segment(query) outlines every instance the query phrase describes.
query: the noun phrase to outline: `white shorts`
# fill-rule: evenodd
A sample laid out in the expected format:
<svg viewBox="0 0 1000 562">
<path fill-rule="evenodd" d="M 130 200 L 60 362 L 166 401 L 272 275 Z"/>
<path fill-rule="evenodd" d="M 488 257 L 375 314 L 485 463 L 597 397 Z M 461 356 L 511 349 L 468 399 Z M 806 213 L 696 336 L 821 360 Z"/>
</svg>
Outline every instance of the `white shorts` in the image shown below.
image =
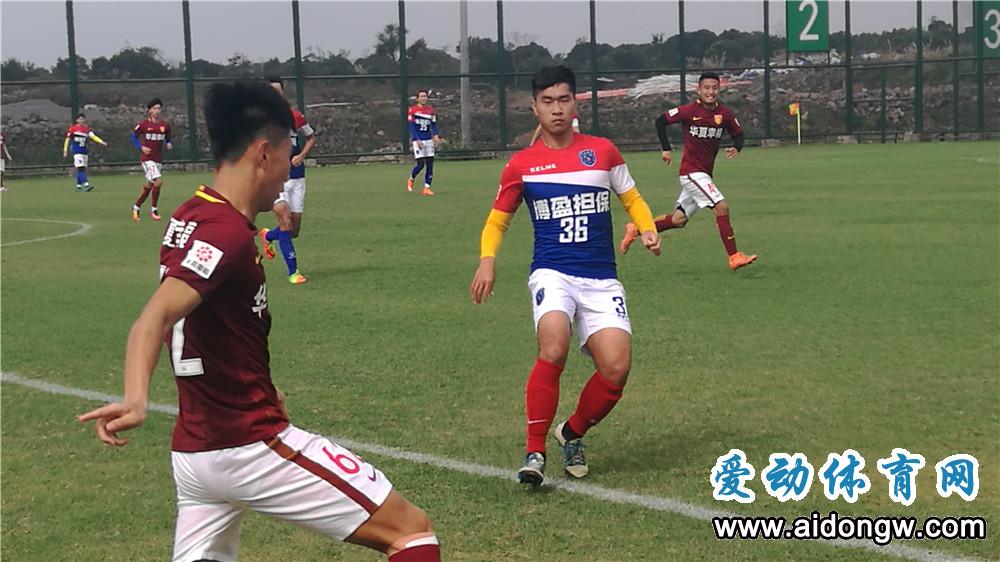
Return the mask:
<svg viewBox="0 0 1000 562">
<path fill-rule="evenodd" d="M 140 162 L 144 171 L 147 182 L 152 182 L 161 177 L 161 163 L 150 160 Z"/>
<path fill-rule="evenodd" d="M 681 188 L 675 207 L 682 209 L 688 218 L 692 217 L 700 208 L 713 207 L 725 199 L 724 195 L 718 190 L 709 174 L 699 172 L 679 176 Z"/>
<path fill-rule="evenodd" d="M 417 140 L 412 142 L 412 148 L 415 158 L 435 157 L 435 150 L 434 141 L 432 140 Z"/>
<path fill-rule="evenodd" d="M 240 447 L 196 453 L 172 452 L 173 473 L 177 492 L 177 517 L 173 557 L 173 562 L 188 562 L 205 559 L 227 562 L 236 562 L 242 520 L 247 509 L 277 518 L 340 541 L 350 536 L 381 506 L 393 488 L 383 473 L 344 448 L 319 435 L 307 432 L 290 425 L 269 443 L 257 442 Z"/>
<path fill-rule="evenodd" d="M 6 163 L 6 159 L 0 159 L 0 173 L 6 172 L 5 171 Z"/>
<path fill-rule="evenodd" d="M 83 167 L 87 167 L 89 158 L 89 155 L 85 154 L 73 154 L 74 166 L 78 168 Z"/>
<path fill-rule="evenodd" d="M 573 331 L 577 334 L 581 351 L 589 355 L 586 344 L 591 335 L 604 328 L 618 328 L 632 334 L 631 326 L 627 311 L 624 288 L 617 279 L 591 279 L 572 276 L 550 269 L 537 269 L 529 276 L 528 285 L 532 298 L 535 331 L 542 316 L 551 311 L 562 311 L 569 317 Z"/>
<path fill-rule="evenodd" d="M 288 205 L 291 212 L 299 214 L 303 213 L 304 207 L 304 201 L 306 189 L 305 178 L 290 178 L 284 183 L 283 190 L 279 195 L 275 203 L 283 202 Z"/>
</svg>

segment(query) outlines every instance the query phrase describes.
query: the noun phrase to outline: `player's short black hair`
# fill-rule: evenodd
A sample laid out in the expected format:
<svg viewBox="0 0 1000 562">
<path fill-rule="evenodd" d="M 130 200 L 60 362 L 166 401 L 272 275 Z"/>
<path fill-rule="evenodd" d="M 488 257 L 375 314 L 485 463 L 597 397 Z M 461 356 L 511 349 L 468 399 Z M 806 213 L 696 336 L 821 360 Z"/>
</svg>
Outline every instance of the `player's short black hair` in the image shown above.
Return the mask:
<svg viewBox="0 0 1000 562">
<path fill-rule="evenodd" d="M 720 82 L 720 77 L 718 73 L 714 72 L 705 72 L 700 75 L 698 82 L 700 84 L 704 80 L 709 79 L 713 79 Z"/>
<path fill-rule="evenodd" d="M 569 68 L 563 65 L 541 67 L 534 75 L 532 79 L 532 93 L 533 97 L 537 96 L 539 92 L 560 83 L 564 83 L 569 85 L 571 91 L 575 96 L 576 92 L 576 82 L 575 73 Z"/>
<path fill-rule="evenodd" d="M 82 117 L 86 117 L 84 113 L 82 112 L 80 112 L 74 117 L 74 121 Z"/>
<path fill-rule="evenodd" d="M 283 80 L 280 76 L 276 75 L 270 75 L 265 78 L 265 81 L 269 84 L 278 84 L 284 88 L 284 84 Z"/>
<path fill-rule="evenodd" d="M 213 157 L 217 163 L 238 160 L 255 139 L 263 137 L 276 143 L 289 136 L 289 132 L 294 126 L 290 105 L 281 94 L 267 84 L 260 82 L 229 82 L 213 84 L 207 91 L 204 102 L 204 115 Z"/>
<path fill-rule="evenodd" d="M 147 109 L 151 109 L 152 107 L 156 105 L 161 105 L 162 107 L 162 101 L 161 99 L 157 97 L 150 100 L 147 104 Z"/>
<path fill-rule="evenodd" d="M 418 97 L 420 95 L 418 94 L 424 93 L 429 95 L 429 90 L 425 89 L 419 89 L 417 92 Z"/>
</svg>

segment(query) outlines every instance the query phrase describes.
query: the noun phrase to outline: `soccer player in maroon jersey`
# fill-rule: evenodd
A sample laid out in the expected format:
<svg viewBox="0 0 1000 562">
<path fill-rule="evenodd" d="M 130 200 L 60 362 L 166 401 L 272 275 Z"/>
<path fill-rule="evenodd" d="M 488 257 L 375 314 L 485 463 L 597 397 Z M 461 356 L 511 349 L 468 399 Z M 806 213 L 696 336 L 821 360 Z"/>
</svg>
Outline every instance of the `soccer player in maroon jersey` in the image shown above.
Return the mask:
<svg viewBox="0 0 1000 562">
<path fill-rule="evenodd" d="M 289 173 L 293 116 L 285 98 L 262 82 L 212 85 L 205 98 L 205 119 L 216 167 L 212 186 L 203 186 L 173 213 L 163 239 L 160 258 L 161 283 L 130 330 L 126 351 L 124 399 L 78 416 L 81 422 L 94 420 L 98 438 L 112 447 L 128 443 L 119 433 L 142 425 L 147 413 L 150 378 L 166 339 L 178 389 L 179 411 L 172 438 L 172 462 L 177 495 L 177 518 L 173 557 L 174 562 L 202 560 L 236 561 L 241 523 L 247 509 L 273 516 L 330 537 L 385 552 L 391 562 L 439 562 L 441 553 L 427 516 L 393 489 L 384 474 L 348 450 L 322 436 L 290 425 L 282 394 L 271 381 L 267 338 L 271 326 L 264 272 L 256 243 L 255 216 L 270 209 Z"/>
<path fill-rule="evenodd" d="M 4 191 L 6 190 L 3 178 L 5 172 L 6 162 L 12 160 L 12 157 L 8 149 L 8 144 L 3 134 L 0 132 L 0 191 Z"/>
<path fill-rule="evenodd" d="M 680 171 L 681 190 L 673 214 L 657 217 L 656 224 L 658 233 L 675 228 L 683 228 L 691 217 L 701 208 L 712 208 L 716 216 L 717 227 L 728 257 L 729 267 L 734 270 L 748 265 L 757 259 L 757 255 L 747 255 L 737 250 L 733 228 L 730 221 L 729 208 L 724 196 L 715 185 L 711 177 L 723 132 L 728 132 L 733 141 L 733 146 L 725 149 L 727 157 L 731 160 L 736 158 L 742 149 L 744 142 L 741 126 L 732 111 L 718 101 L 720 85 L 719 74 L 708 72 L 700 76 L 697 90 L 698 98 L 695 102 L 672 109 L 658 117 L 655 123 L 662 150 L 662 159 L 668 166 L 672 160 L 671 146 L 666 131 L 667 124 L 680 123 L 685 127 L 684 150 Z M 625 226 L 625 234 L 620 244 L 620 250 L 624 254 L 639 234 L 634 224 L 630 223 Z"/>
<path fill-rule="evenodd" d="M 553 436 L 562 449 L 564 471 L 574 478 L 584 478 L 589 472 L 581 438 L 610 413 L 622 396 L 631 365 L 632 339 L 624 288 L 617 279 L 610 200 L 613 193 L 640 227 L 642 243 L 657 256 L 661 250 L 650 210 L 640 194 L 619 151 L 608 139 L 575 133 L 571 121 L 576 109 L 576 80 L 573 71 L 564 66 L 541 68 L 532 79 L 532 108 L 543 130 L 539 141 L 513 155 L 502 173 L 499 191 L 481 235 L 481 260 L 470 287 L 473 303 L 484 303 L 492 292 L 495 278 L 495 257 L 504 234 L 522 200 L 528 207 L 534 230 L 534 255 L 529 280 L 538 345 L 537 359 L 525 385 L 526 429 L 525 462 L 516 474 L 520 482 L 538 487 L 544 480 L 546 438 L 557 411 L 560 387 L 559 380 L 567 359 L 571 335 L 576 333 L 581 351 L 593 359 L 596 370 L 583 388 L 574 414 L 556 426 Z"/>
<path fill-rule="evenodd" d="M 157 208 L 162 181 L 161 173 L 163 148 L 172 149 L 170 124 L 160 119 L 162 108 L 162 101 L 158 98 L 154 98 L 147 105 L 148 114 L 146 119 L 136 125 L 131 135 L 131 142 L 140 152 L 140 162 L 143 168 L 146 180 L 139 196 L 132 208 L 132 220 L 139 222 L 141 206 L 152 192 L 151 217 L 157 221 L 162 220 Z"/>
</svg>

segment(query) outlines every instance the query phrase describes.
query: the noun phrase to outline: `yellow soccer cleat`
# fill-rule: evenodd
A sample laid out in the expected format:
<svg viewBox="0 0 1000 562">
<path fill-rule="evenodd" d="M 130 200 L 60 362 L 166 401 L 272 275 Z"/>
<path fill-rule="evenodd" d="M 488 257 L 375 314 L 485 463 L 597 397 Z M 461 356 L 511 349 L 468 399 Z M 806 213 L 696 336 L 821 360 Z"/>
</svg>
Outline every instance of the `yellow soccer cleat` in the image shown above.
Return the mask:
<svg viewBox="0 0 1000 562">
<path fill-rule="evenodd" d="M 304 284 L 307 282 L 307 278 L 299 272 L 297 271 L 288 278 L 290 283 L 297 285 Z"/>
<path fill-rule="evenodd" d="M 258 232 L 262 245 L 262 249 L 265 257 L 269 260 L 274 260 L 276 253 L 273 247 L 273 242 L 268 240 L 266 237 L 270 229 L 265 228 L 261 228 Z"/>
</svg>

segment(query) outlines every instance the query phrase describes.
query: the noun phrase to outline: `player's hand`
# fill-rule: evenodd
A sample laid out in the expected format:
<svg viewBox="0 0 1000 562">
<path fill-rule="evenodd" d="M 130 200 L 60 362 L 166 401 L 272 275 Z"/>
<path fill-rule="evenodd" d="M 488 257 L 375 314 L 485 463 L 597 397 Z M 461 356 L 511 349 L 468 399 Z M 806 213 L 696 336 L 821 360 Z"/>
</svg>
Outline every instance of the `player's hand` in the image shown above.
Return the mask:
<svg viewBox="0 0 1000 562">
<path fill-rule="evenodd" d="M 146 155 L 150 154 L 152 150 L 150 148 L 146 146 L 142 146 L 141 149 L 142 153 Z"/>
<path fill-rule="evenodd" d="M 728 159 L 732 160 L 736 158 L 739 154 L 739 151 L 734 147 L 728 147 L 725 149 Z"/>
<path fill-rule="evenodd" d="M 442 140 L 439 136 L 435 135 L 432 139 L 433 143 L 435 147 L 439 146 L 442 142 Z"/>
<path fill-rule="evenodd" d="M 129 430 L 140 426 L 144 422 L 147 411 L 145 405 L 132 402 L 120 402 L 106 405 L 79 416 L 77 421 L 86 422 L 96 419 L 95 428 L 98 438 L 107 445 L 120 446 L 127 444 L 127 439 L 118 437 L 118 432 Z"/>
<path fill-rule="evenodd" d="M 168 142 L 167 144 L 166 142 L 166 147 L 168 150 L 172 150 L 173 146 L 172 143 Z"/>
<path fill-rule="evenodd" d="M 291 158 L 291 165 L 294 166 L 298 166 L 302 164 L 304 160 L 304 156 L 301 154 L 297 154 Z"/>
<path fill-rule="evenodd" d="M 662 159 L 665 164 L 670 165 L 672 161 L 672 152 L 668 150 L 669 151 L 662 151 L 661 155 Z"/>
<path fill-rule="evenodd" d="M 661 240 L 658 234 L 654 231 L 646 231 L 640 234 L 640 238 L 645 247 L 651 251 L 654 255 L 659 256 L 661 253 Z"/>
<path fill-rule="evenodd" d="M 470 289 L 471 295 L 474 304 L 484 304 L 493 293 L 495 277 L 494 258 L 488 257 L 482 259 L 473 279 Z"/>
<path fill-rule="evenodd" d="M 65 151 L 62 155 L 62 156 L 64 159 L 67 158 L 67 154 Z M 8 160 L 10 160 L 9 157 Z"/>
</svg>

